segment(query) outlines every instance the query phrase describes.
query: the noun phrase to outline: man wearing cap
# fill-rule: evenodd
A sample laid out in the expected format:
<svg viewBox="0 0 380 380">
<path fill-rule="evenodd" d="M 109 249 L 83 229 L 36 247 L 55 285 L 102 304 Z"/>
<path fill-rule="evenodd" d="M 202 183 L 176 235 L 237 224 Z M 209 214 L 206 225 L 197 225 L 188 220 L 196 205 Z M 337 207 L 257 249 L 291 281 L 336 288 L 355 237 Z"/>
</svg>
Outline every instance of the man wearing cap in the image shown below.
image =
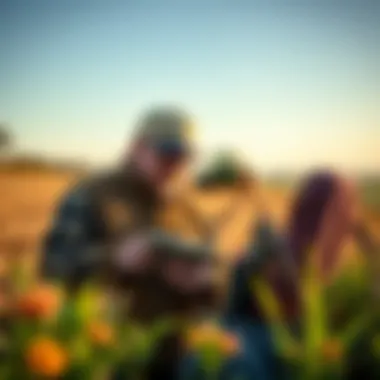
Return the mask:
<svg viewBox="0 0 380 380">
<path fill-rule="evenodd" d="M 185 293 L 189 294 L 194 281 L 183 282 L 175 267 L 162 268 L 162 262 L 166 262 L 164 256 L 168 252 L 181 255 L 187 255 L 195 263 L 209 260 L 207 251 L 200 247 L 191 246 L 156 233 L 147 233 L 162 248 L 156 248 L 153 257 L 149 249 L 144 233 L 154 228 L 156 214 L 162 205 L 164 190 L 167 183 L 192 156 L 192 148 L 190 138 L 191 118 L 185 113 L 175 108 L 164 108 L 151 111 L 138 122 L 127 157 L 113 171 L 101 176 L 84 180 L 71 189 L 59 206 L 51 228 L 46 237 L 42 261 L 42 277 L 63 281 L 72 289 L 76 289 L 84 281 L 97 275 L 105 268 L 109 269 L 107 276 L 114 282 L 120 280 L 117 286 L 128 287 L 132 296 L 129 312 L 130 316 L 141 322 L 149 323 L 159 317 L 181 309 Z M 157 278 L 159 271 L 168 272 L 167 279 L 179 287 L 182 292 L 164 284 Z M 154 378 L 163 369 L 152 369 Z M 162 372 L 167 380 L 173 374 Z M 168 370 L 169 365 L 164 363 L 164 370 Z M 174 350 L 178 351 L 174 342 Z"/>
<path fill-rule="evenodd" d="M 163 108 L 151 111 L 138 122 L 128 154 L 112 171 L 85 180 L 75 185 L 64 198 L 58 208 L 52 228 L 47 235 L 42 266 L 44 276 L 62 279 L 71 283 L 84 280 L 93 269 L 90 265 L 79 264 L 82 256 L 92 256 L 89 252 L 96 253 L 102 250 L 109 250 L 110 244 L 118 237 L 124 236 L 132 230 L 154 226 L 157 213 L 165 200 L 163 196 L 166 184 L 177 171 L 191 158 L 192 148 L 188 135 L 188 131 L 191 125 L 189 116 L 180 110 Z"/>
</svg>

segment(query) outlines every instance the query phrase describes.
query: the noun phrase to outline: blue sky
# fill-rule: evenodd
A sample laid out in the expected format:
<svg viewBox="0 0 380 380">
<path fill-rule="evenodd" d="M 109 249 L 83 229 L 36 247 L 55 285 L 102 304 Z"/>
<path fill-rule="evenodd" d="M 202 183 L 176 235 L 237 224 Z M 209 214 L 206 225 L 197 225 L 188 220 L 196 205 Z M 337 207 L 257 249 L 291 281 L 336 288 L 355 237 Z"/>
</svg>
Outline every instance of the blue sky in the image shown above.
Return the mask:
<svg viewBox="0 0 380 380">
<path fill-rule="evenodd" d="M 57 157 L 82 157 L 97 163 L 112 161 L 121 152 L 136 118 L 148 105 L 173 103 L 182 105 L 195 115 L 199 129 L 199 138 L 202 149 L 209 152 L 219 146 L 231 146 L 239 149 L 259 168 L 266 170 L 289 168 L 296 170 L 319 164 L 334 164 L 349 169 L 380 169 L 380 1 L 340 2 L 346 6 L 330 5 L 325 1 L 254 2 L 226 1 L 106 1 L 0 0 L 0 119 L 13 127 L 21 149 L 42 152 Z"/>
</svg>

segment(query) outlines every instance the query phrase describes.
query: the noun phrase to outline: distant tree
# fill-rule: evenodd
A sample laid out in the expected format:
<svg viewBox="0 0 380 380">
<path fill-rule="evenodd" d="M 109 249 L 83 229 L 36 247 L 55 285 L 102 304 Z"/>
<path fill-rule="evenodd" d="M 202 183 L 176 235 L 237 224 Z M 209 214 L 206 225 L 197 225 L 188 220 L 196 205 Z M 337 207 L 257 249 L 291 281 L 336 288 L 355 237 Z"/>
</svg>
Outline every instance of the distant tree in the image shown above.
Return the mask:
<svg viewBox="0 0 380 380">
<path fill-rule="evenodd" d="M 13 144 L 13 136 L 10 129 L 6 124 L 2 123 L 0 123 L 0 152 L 2 153 L 8 151 L 8 150 Z"/>
</svg>

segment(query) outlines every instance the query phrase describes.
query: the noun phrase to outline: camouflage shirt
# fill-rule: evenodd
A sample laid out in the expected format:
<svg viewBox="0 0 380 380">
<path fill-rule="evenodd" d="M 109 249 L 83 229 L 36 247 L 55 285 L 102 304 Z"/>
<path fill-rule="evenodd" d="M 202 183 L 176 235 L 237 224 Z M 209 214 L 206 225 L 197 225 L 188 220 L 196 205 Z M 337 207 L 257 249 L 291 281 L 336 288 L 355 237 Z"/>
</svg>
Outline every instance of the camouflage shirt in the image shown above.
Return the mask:
<svg viewBox="0 0 380 380">
<path fill-rule="evenodd" d="M 159 204 L 159 200 L 151 188 L 144 183 L 140 178 L 131 171 L 122 172 L 116 171 L 84 180 L 73 187 L 65 196 L 59 205 L 54 217 L 53 223 L 45 241 L 42 271 L 45 276 L 66 280 L 75 277 L 86 277 L 88 270 L 94 269 L 89 263 L 92 251 L 104 250 L 114 241 L 115 237 L 128 229 L 136 228 L 153 224 L 155 211 Z M 121 215 L 115 215 L 117 211 Z"/>
<path fill-rule="evenodd" d="M 162 200 L 157 195 L 142 179 L 131 170 L 121 173 L 116 171 L 80 182 L 67 193 L 58 208 L 51 229 L 46 236 L 42 266 L 42 273 L 44 277 L 62 280 L 70 287 L 76 288 L 87 279 L 99 276 L 100 272 L 106 272 L 105 280 L 112 283 L 119 289 L 126 290 L 131 297 L 131 312 L 138 320 L 147 320 L 176 311 L 181 311 L 199 301 L 199 297 L 186 296 L 162 280 L 157 271 L 152 271 L 144 275 L 127 275 L 118 272 L 117 268 L 105 264 L 116 246 L 120 237 L 124 239 L 133 232 L 154 227 L 157 212 L 162 204 Z M 164 265 L 169 262 L 170 253 L 180 256 L 186 255 L 202 260 L 208 252 L 201 246 L 191 246 L 175 239 L 162 239 L 160 234 L 153 233 L 152 235 L 159 246 L 156 253 L 163 253 L 157 259 Z M 202 300 L 210 297 L 201 294 Z"/>
</svg>

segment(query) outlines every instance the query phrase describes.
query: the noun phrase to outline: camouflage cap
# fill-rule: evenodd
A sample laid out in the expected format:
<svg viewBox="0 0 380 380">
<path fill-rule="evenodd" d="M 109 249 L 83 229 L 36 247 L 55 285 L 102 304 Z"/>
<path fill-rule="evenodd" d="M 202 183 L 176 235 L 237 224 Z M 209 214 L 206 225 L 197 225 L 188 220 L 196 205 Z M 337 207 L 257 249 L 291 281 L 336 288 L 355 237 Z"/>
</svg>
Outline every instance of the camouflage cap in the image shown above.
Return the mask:
<svg viewBox="0 0 380 380">
<path fill-rule="evenodd" d="M 192 144 L 193 130 L 193 121 L 189 114 L 178 108 L 172 107 L 161 107 L 152 109 L 141 117 L 136 126 L 135 137 L 157 141 L 163 141 L 165 140 L 176 141 L 188 146 Z"/>
</svg>

